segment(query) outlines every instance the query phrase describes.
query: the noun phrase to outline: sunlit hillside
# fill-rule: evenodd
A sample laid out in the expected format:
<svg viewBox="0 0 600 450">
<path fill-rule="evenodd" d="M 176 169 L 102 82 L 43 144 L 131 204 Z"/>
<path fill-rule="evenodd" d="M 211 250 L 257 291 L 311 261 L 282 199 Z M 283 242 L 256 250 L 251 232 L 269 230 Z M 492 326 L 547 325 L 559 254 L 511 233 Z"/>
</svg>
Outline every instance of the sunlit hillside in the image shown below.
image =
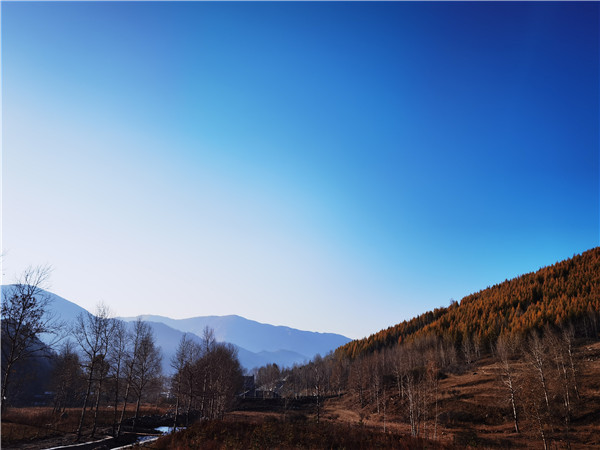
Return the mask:
<svg viewBox="0 0 600 450">
<path fill-rule="evenodd" d="M 463 339 L 471 339 L 488 349 L 502 333 L 506 332 L 524 335 L 534 330 L 540 330 L 547 324 L 556 326 L 572 322 L 580 333 L 597 332 L 600 307 L 600 246 L 572 258 L 504 282 L 468 296 L 446 308 L 440 308 L 376 333 L 364 339 L 352 341 L 336 350 L 341 354 L 354 357 L 392 346 L 397 343 L 428 335 L 447 338 L 460 345 Z"/>
</svg>

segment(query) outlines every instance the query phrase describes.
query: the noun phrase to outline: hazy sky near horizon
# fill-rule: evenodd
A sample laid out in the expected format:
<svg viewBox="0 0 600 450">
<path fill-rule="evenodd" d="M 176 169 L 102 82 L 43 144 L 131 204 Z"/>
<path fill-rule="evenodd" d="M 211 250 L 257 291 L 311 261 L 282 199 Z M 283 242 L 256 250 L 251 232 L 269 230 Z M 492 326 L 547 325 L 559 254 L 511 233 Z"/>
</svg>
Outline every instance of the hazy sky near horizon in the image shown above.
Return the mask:
<svg viewBox="0 0 600 450">
<path fill-rule="evenodd" d="M 27 265 L 52 264 L 51 291 L 92 310 L 102 300 L 118 315 L 159 314 L 175 318 L 233 314 L 268 323 L 359 338 L 514 276 L 535 270 L 599 245 L 599 3 L 575 3 L 263 2 L 131 2 L 2 2 L 2 187 L 3 283 L 10 283 Z"/>
</svg>

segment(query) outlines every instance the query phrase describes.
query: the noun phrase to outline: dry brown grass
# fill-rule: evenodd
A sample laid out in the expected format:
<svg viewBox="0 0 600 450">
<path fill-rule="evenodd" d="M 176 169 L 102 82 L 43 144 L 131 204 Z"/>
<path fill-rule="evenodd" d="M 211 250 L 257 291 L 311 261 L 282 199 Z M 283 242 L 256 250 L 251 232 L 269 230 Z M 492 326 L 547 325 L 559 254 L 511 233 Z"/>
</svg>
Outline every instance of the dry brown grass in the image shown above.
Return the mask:
<svg viewBox="0 0 600 450">
<path fill-rule="evenodd" d="M 153 443 L 151 447 L 158 450 L 221 449 L 363 449 L 396 449 L 400 450 L 433 449 L 449 449 L 455 447 L 418 438 L 413 438 L 405 434 L 387 433 L 364 426 L 353 426 L 340 422 L 284 421 L 264 416 L 264 420 L 249 422 L 240 417 L 233 421 L 225 420 L 199 421 L 186 430 L 166 436 Z"/>
<path fill-rule="evenodd" d="M 28 407 L 26 408 L 8 408 L 6 412 L 2 414 L 1 439 L 2 447 L 20 445 L 26 443 L 33 443 L 39 441 L 42 449 L 44 440 L 60 438 L 74 435 L 78 428 L 81 412 L 81 408 L 69 408 L 61 413 L 54 413 L 51 407 Z M 98 437 L 106 434 L 112 426 L 114 410 L 110 408 L 103 408 L 99 410 L 98 423 Z M 165 408 L 157 408 L 151 405 L 143 405 L 141 409 L 140 415 L 165 414 Z M 93 414 L 88 409 L 84 426 L 84 435 L 89 434 L 93 421 Z M 135 405 L 130 405 L 127 409 L 126 417 L 132 417 L 135 412 Z"/>
</svg>

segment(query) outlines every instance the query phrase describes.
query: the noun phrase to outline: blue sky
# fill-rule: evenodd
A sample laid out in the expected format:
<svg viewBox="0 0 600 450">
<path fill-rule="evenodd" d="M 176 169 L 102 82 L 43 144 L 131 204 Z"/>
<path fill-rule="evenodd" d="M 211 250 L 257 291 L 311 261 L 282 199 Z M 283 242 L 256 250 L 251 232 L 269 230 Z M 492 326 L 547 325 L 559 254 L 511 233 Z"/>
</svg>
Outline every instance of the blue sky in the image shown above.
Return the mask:
<svg viewBox="0 0 600 450">
<path fill-rule="evenodd" d="M 51 290 L 89 309 L 102 300 L 119 315 L 160 314 L 176 318 L 204 315 L 238 314 L 259 321 L 318 331 L 332 331 L 359 338 L 499 282 L 572 256 L 599 244 L 599 3 L 448 3 L 162 2 L 40 3 L 2 2 L 2 218 L 4 282 L 9 282 L 28 265 L 49 263 L 54 267 Z"/>
</svg>

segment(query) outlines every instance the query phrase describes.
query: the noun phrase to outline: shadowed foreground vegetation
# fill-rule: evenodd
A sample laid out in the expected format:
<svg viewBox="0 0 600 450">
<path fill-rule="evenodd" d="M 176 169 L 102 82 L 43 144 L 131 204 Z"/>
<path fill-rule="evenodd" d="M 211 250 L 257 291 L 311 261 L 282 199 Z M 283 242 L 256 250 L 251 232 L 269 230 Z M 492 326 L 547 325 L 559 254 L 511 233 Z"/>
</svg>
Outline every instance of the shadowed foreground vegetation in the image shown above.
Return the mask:
<svg viewBox="0 0 600 450">
<path fill-rule="evenodd" d="M 253 423 L 246 421 L 228 421 L 214 420 L 197 423 L 188 429 L 162 438 L 153 444 L 153 448 L 164 450 L 244 448 L 249 449 L 264 449 L 268 448 L 287 449 L 295 448 L 312 449 L 320 449 L 324 448 L 337 449 L 347 448 L 358 449 L 386 448 L 403 449 L 442 449 L 453 448 L 445 444 L 412 437 L 405 434 L 386 433 L 363 426 L 353 426 L 339 423 L 325 422 L 319 423 L 304 421 L 285 422 L 273 419 L 258 423 Z"/>
<path fill-rule="evenodd" d="M 78 408 L 67 408 L 61 412 L 57 412 L 51 407 L 17 407 L 7 409 L 2 415 L 1 442 L 1 448 L 48 448 L 63 445 L 71 445 L 77 442 L 76 436 L 80 417 L 80 412 Z M 96 439 L 102 439 L 111 435 L 113 413 L 111 409 L 101 408 L 97 417 L 98 435 Z M 140 409 L 142 417 L 159 417 L 165 414 L 165 408 L 148 405 L 142 405 Z M 131 440 L 131 429 L 132 419 L 125 420 L 124 435 L 126 431 L 129 436 L 122 436 L 121 441 L 123 445 Z M 86 432 L 93 427 L 94 419 L 89 414 L 84 421 L 84 428 Z M 134 414 L 135 404 L 128 407 L 128 413 Z"/>
</svg>

